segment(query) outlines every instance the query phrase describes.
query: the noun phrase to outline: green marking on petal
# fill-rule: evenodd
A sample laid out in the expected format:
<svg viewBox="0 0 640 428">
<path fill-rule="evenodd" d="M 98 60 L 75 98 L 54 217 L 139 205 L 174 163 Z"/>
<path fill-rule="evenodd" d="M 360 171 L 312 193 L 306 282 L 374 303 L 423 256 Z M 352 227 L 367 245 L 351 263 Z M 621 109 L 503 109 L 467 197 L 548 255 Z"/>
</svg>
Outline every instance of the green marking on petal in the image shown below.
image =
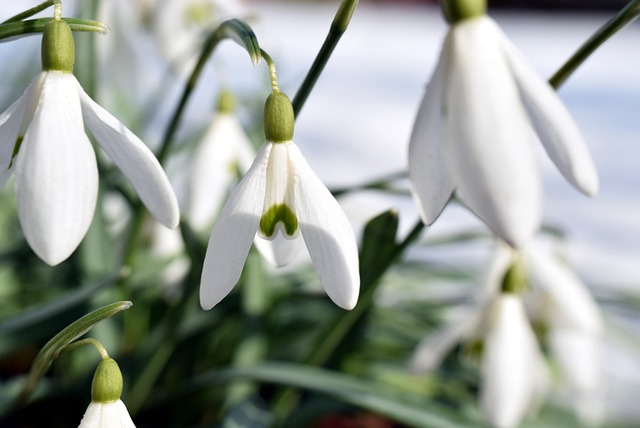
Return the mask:
<svg viewBox="0 0 640 428">
<path fill-rule="evenodd" d="M 11 169 L 13 165 L 14 160 L 18 153 L 22 143 L 24 137 L 22 136 L 18 136 L 16 140 L 12 154 L 11 160 L 7 169 Z"/>
<path fill-rule="evenodd" d="M 278 223 L 283 223 L 287 236 L 293 236 L 296 232 L 298 228 L 298 222 L 295 213 L 285 204 L 278 204 L 270 207 L 262 216 L 260 220 L 260 230 L 263 235 L 270 238 L 274 235 Z"/>
</svg>

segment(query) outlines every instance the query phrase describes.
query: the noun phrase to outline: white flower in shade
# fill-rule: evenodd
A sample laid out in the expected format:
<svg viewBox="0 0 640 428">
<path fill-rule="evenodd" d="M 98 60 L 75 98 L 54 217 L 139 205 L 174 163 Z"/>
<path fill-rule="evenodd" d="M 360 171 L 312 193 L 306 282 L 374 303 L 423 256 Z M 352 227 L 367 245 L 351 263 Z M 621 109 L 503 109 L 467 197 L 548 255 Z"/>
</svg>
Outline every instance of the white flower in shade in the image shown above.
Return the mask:
<svg viewBox="0 0 640 428">
<path fill-rule="evenodd" d="M 256 234 L 263 238 L 272 240 L 281 235 L 288 239 L 294 239 L 300 234 L 303 238 L 320 281 L 330 298 L 340 307 L 350 309 L 356 305 L 359 289 L 358 252 L 354 233 L 346 216 L 333 196 L 311 169 L 293 141 L 293 111 L 290 101 L 284 94 L 277 92 L 268 97 L 265 107 L 265 129 L 266 141 L 259 150 L 255 161 L 233 192 L 218 216 L 210 238 L 204 263 L 200 291 L 201 306 L 205 309 L 210 309 L 226 296 L 238 281 L 249 250 Z"/>
<path fill-rule="evenodd" d="M 560 370 L 560 376 L 565 383 L 574 404 L 576 413 L 584 423 L 590 426 L 600 424 L 603 412 L 600 351 L 603 328 L 602 315 L 593 297 L 577 275 L 551 254 L 532 246 L 526 250 L 524 260 L 527 265 L 534 290 L 537 303 L 534 307 L 534 315 L 538 321 L 547 327 L 547 341 L 552 355 Z"/>
<path fill-rule="evenodd" d="M 68 25 L 61 20 L 53 20 L 46 26 L 43 36 L 43 70 L 33 81 L 22 96 L 0 116 L 0 185 L 4 184 L 11 173 L 15 171 L 19 219 L 25 238 L 36 254 L 48 264 L 55 265 L 68 258 L 82 240 L 93 218 L 98 190 L 98 173 L 95 153 L 84 128 L 85 123 L 99 144 L 130 181 L 147 207 L 158 220 L 169 227 L 177 226 L 179 219 L 178 205 L 172 188 L 159 163 L 142 141 L 86 94 L 72 73 L 74 57 L 73 38 Z"/>
<path fill-rule="evenodd" d="M 190 177 L 188 218 L 192 227 L 196 230 L 200 231 L 210 227 L 224 200 L 228 195 L 233 184 L 237 183 L 239 177 L 249 169 L 255 157 L 255 150 L 233 111 L 235 102 L 231 93 L 225 90 L 221 93 L 217 107 L 217 111 L 200 144 L 195 152 L 192 172 Z"/>
<path fill-rule="evenodd" d="M 99 364 L 94 374 L 91 390 L 91 401 L 80 423 L 78 428 L 136 428 L 124 404 L 120 398 L 122 392 L 123 382 L 122 374 L 115 360 L 107 358 Z"/>
<path fill-rule="evenodd" d="M 549 375 L 535 335 L 527 316 L 521 297 L 513 291 L 521 291 L 523 279 L 519 270 L 509 269 L 513 262 L 513 253 L 497 251 L 492 258 L 475 307 L 467 308 L 456 320 L 443 330 L 422 340 L 415 351 L 410 366 L 413 371 L 419 373 L 434 370 L 446 355 L 460 342 L 481 343 L 480 380 L 479 400 L 485 417 L 494 427 L 505 428 L 517 426 L 524 417 L 537 409 L 548 386 Z"/>
<path fill-rule="evenodd" d="M 494 426 L 500 428 L 516 427 L 528 412 L 536 409 L 547 386 L 547 369 L 537 341 L 529 321 L 521 297 L 510 293 L 501 293 L 495 300 L 487 315 L 481 367 L 480 402 L 486 418 Z"/>
<path fill-rule="evenodd" d="M 576 124 L 551 86 L 536 74 L 491 18 L 487 17 L 483 10 L 468 16 L 456 17 L 447 35 L 438 63 L 418 112 L 409 146 L 409 170 L 413 194 L 424 222 L 429 225 L 436 220 L 454 191 L 459 199 L 500 237 L 512 246 L 523 247 L 538 229 L 541 219 L 541 180 L 534 154 L 536 143 L 540 141 L 551 159 L 567 180 L 583 193 L 592 196 L 598 192 L 598 177 L 587 147 Z M 444 2 L 448 8 L 459 7 L 455 1 Z"/>
</svg>

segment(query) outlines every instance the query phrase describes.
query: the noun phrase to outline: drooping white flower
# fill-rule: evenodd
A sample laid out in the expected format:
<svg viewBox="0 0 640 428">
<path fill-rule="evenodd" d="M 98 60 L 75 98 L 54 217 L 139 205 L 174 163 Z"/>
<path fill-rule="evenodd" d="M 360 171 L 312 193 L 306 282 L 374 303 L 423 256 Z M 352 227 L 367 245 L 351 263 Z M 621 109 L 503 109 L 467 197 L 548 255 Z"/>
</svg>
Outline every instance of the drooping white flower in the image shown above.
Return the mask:
<svg viewBox="0 0 640 428">
<path fill-rule="evenodd" d="M 550 351 L 560 370 L 560 376 L 565 383 L 571 396 L 577 414 L 584 423 L 590 426 L 600 424 L 603 414 L 600 350 L 603 330 L 603 322 L 601 312 L 593 297 L 577 275 L 552 255 L 533 246 L 525 250 L 525 262 L 528 266 L 533 287 L 538 291 L 535 317 L 548 328 L 547 339 Z"/>
<path fill-rule="evenodd" d="M 248 170 L 255 156 L 255 150 L 252 146 L 237 117 L 233 112 L 234 108 L 233 95 L 228 91 L 223 91 L 220 96 L 216 113 L 195 152 L 193 166 L 190 178 L 188 218 L 192 227 L 197 231 L 210 227 L 232 185 L 237 183 L 239 177 Z"/>
<path fill-rule="evenodd" d="M 15 171 L 19 219 L 26 240 L 37 255 L 48 264 L 55 265 L 66 259 L 77 247 L 83 238 L 91 222 L 95 208 L 98 188 L 98 173 L 95 154 L 84 128 L 85 123 L 99 144 L 130 181 L 145 205 L 158 220 L 169 227 L 176 227 L 179 220 L 179 209 L 173 190 L 159 163 L 143 142 L 114 117 L 92 100 L 84 91 L 72 73 L 74 57 L 72 33 L 67 24 L 60 20 L 52 20 L 45 29 L 43 36 L 43 71 L 36 76 L 23 95 L 0 116 L 0 185 L 4 184 L 11 173 Z"/>
<path fill-rule="evenodd" d="M 598 192 L 598 177 L 586 145 L 577 126 L 552 87 L 533 71 L 491 18 L 481 13 L 453 22 L 446 37 L 439 61 L 418 112 L 411 138 L 409 152 L 409 169 L 413 194 L 424 222 L 430 224 L 434 222 L 453 193 L 500 237 L 514 247 L 523 247 L 538 229 L 541 218 L 541 180 L 535 159 L 535 144 L 540 141 L 551 159 L 567 180 L 583 193 L 592 196 Z"/>
<path fill-rule="evenodd" d="M 91 392 L 91 401 L 80 423 L 78 428 L 136 428 L 129 414 L 125 405 L 120 398 L 122 391 L 123 383 L 122 374 L 115 360 L 108 358 L 100 362 L 93 378 Z"/>
<path fill-rule="evenodd" d="M 545 392 L 547 384 L 547 374 L 545 364 L 537 341 L 529 321 L 522 301 L 519 296 L 508 293 L 501 293 L 493 303 L 488 315 L 483 351 L 481 369 L 480 400 L 485 416 L 492 425 L 499 428 L 508 428 L 517 426 L 527 413 L 538 405 L 541 395 Z"/>
<path fill-rule="evenodd" d="M 355 307 L 359 290 L 358 254 L 354 233 L 346 216 L 333 196 L 311 169 L 293 141 L 293 110 L 287 96 L 278 92 L 269 96 L 265 108 L 265 127 L 266 141 L 259 150 L 255 160 L 222 209 L 215 224 L 210 238 L 204 263 L 200 291 L 201 306 L 205 309 L 210 309 L 229 293 L 240 277 L 247 255 L 256 234 L 265 239 L 274 239 L 279 235 L 292 239 L 302 235 L 321 283 L 329 296 L 338 306 L 348 309 Z"/>
</svg>

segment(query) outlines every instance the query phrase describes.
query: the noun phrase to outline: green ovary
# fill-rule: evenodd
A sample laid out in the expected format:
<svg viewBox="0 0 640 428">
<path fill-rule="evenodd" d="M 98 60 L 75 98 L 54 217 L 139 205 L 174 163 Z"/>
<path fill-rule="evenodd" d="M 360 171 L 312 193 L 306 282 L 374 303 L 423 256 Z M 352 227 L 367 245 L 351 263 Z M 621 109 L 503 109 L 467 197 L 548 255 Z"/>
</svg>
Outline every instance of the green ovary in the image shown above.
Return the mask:
<svg viewBox="0 0 640 428">
<path fill-rule="evenodd" d="M 298 222 L 295 213 L 285 204 L 278 204 L 270 207 L 261 217 L 259 226 L 261 232 L 265 237 L 269 238 L 273 237 L 278 223 L 282 223 L 287 236 L 292 237 L 296 232 L 298 228 Z"/>
</svg>

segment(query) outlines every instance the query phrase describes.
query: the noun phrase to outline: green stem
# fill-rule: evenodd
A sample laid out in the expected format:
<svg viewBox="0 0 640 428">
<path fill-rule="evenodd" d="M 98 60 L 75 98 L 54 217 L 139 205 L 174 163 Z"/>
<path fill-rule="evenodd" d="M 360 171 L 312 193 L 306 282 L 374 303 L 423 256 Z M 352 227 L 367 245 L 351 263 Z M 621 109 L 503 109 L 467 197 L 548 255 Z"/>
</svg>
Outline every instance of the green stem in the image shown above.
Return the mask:
<svg viewBox="0 0 640 428">
<path fill-rule="evenodd" d="M 263 59 L 267 62 L 270 76 L 270 80 L 273 92 L 276 93 L 280 92 L 279 83 L 278 85 L 276 67 L 274 62 L 267 52 L 262 49 L 260 51 Z"/>
<path fill-rule="evenodd" d="M 2 22 L 2 24 L 21 21 L 34 15 L 45 9 L 55 4 L 53 0 L 48 0 L 34 7 L 12 17 Z"/>
<path fill-rule="evenodd" d="M 343 0 L 336 14 L 332 23 L 328 34 L 320 50 L 303 82 L 292 102 L 295 117 L 297 117 L 305 102 L 316 83 L 325 66 L 342 36 L 345 32 L 350 22 L 352 16 L 358 4 L 358 0 Z"/>
<path fill-rule="evenodd" d="M 555 89 L 559 88 L 574 71 L 601 45 L 623 27 L 632 21 L 640 15 L 640 0 L 634 0 L 630 2 L 615 16 L 594 33 L 565 63 L 548 81 Z"/>
<path fill-rule="evenodd" d="M 40 18 L 31 20 L 10 22 L 0 24 L 0 40 L 11 38 L 20 37 L 42 33 L 45 26 L 52 18 Z M 62 18 L 68 24 L 73 32 L 96 32 L 106 34 L 108 29 L 103 23 L 91 20 L 72 18 Z"/>
<path fill-rule="evenodd" d="M 199 79 L 205 64 L 219 43 L 226 38 L 231 38 L 244 45 L 254 65 L 258 64 L 261 58 L 260 51 L 255 35 L 249 26 L 242 21 L 236 19 L 232 19 L 221 24 L 206 40 L 199 58 L 186 84 L 179 102 L 166 131 L 157 157 L 160 163 L 164 163 L 169 152 L 172 140 L 185 109 L 188 101 Z"/>
<path fill-rule="evenodd" d="M 91 338 L 86 338 L 81 340 L 75 341 L 61 349 L 60 354 L 61 355 L 68 352 L 85 345 L 93 345 L 100 354 L 102 359 L 105 360 L 109 359 L 108 353 L 102 344 L 97 339 Z"/>
<path fill-rule="evenodd" d="M 309 366 L 321 366 L 327 363 L 336 350 L 347 337 L 349 333 L 368 312 L 373 304 L 373 298 L 377 289 L 375 285 L 393 263 L 406 249 L 409 245 L 419 237 L 424 228 L 424 224 L 419 220 L 404 240 L 393 248 L 385 257 L 361 272 L 361 287 L 364 291 L 354 309 L 343 313 L 336 320 L 321 336 L 322 340 L 314 347 L 312 352 L 303 362 Z M 293 409 L 299 397 L 299 392 L 291 388 L 287 388 L 278 395 L 274 402 L 273 408 L 277 423 L 280 423 L 286 419 Z"/>
</svg>

